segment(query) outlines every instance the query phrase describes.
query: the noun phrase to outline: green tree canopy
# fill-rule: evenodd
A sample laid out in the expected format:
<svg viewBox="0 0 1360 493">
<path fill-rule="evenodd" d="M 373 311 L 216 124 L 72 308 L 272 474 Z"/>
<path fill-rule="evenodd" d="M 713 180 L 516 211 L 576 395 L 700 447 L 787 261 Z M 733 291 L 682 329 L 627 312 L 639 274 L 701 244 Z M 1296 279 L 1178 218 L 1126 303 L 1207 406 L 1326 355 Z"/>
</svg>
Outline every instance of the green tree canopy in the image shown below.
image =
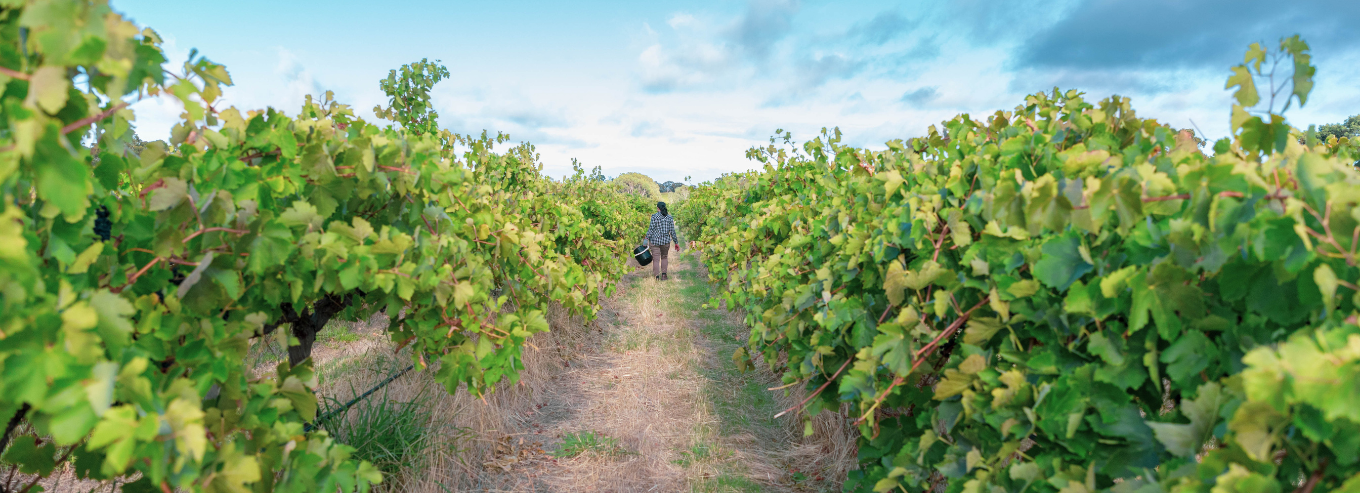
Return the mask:
<svg viewBox="0 0 1360 493">
<path fill-rule="evenodd" d="M 609 182 L 621 193 L 638 196 L 650 199 L 660 199 L 660 188 L 656 181 L 645 175 L 634 172 L 624 173 Z"/>
<path fill-rule="evenodd" d="M 1343 138 L 1355 138 L 1360 135 L 1360 113 L 1346 118 L 1343 122 L 1331 124 L 1325 124 L 1318 127 L 1317 132 L 1317 138 L 1325 143 L 1330 137 Z"/>
</svg>

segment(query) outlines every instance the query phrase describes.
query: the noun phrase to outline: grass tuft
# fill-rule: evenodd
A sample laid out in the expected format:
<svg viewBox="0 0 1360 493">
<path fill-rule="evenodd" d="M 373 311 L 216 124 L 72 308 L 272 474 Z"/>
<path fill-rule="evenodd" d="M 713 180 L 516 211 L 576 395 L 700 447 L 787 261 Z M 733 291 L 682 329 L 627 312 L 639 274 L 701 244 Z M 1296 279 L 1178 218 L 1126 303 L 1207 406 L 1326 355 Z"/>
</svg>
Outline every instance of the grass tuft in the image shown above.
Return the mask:
<svg viewBox="0 0 1360 493">
<path fill-rule="evenodd" d="M 337 324 L 331 324 L 336 326 L 329 327 L 317 333 L 317 344 L 334 345 L 355 342 L 360 340 L 361 336 L 343 325 Z"/>
<path fill-rule="evenodd" d="M 700 443 L 692 445 L 689 450 L 681 451 L 680 458 L 672 462 L 683 467 L 689 467 L 694 464 L 709 458 L 713 454 L 709 445 Z"/>
<path fill-rule="evenodd" d="M 356 403 L 348 409 L 318 423 L 318 427 L 325 430 L 339 442 L 354 448 L 353 458 L 369 461 L 387 476 L 413 473 L 427 468 L 430 449 L 448 441 L 448 435 L 465 435 L 468 431 L 459 429 L 449 430 L 438 424 L 433 415 L 435 396 L 430 385 L 424 385 L 407 399 L 397 399 L 390 395 L 387 386 L 367 398 Z M 326 397 L 317 414 L 323 416 L 341 407 L 353 397 L 341 399 Z M 355 396 L 367 389 L 351 389 L 348 395 Z"/>
<path fill-rule="evenodd" d="M 553 453 L 556 458 L 571 458 L 587 453 L 603 456 L 611 456 L 627 455 L 627 451 L 621 446 L 617 439 L 589 430 L 572 433 L 568 433 L 563 437 L 563 441 Z"/>
</svg>

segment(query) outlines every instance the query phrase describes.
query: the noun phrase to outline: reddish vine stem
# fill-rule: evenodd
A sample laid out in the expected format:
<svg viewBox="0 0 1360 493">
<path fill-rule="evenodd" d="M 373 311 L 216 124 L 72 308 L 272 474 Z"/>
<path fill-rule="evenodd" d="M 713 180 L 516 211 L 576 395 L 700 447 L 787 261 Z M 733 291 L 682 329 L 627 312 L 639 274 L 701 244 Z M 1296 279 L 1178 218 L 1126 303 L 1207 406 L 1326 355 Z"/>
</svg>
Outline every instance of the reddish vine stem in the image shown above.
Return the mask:
<svg viewBox="0 0 1360 493">
<path fill-rule="evenodd" d="M 463 203 L 459 197 L 450 190 L 450 197 L 460 204 L 466 212 L 471 213 L 470 209 Z"/>
<path fill-rule="evenodd" d="M 183 243 L 187 243 L 194 238 L 202 234 L 215 231 L 230 232 L 239 235 L 249 233 L 247 230 L 240 230 L 223 227 L 209 227 L 194 232 L 187 236 L 183 241 Z"/>
<path fill-rule="evenodd" d="M 116 293 L 120 293 L 122 289 L 123 289 L 134 284 L 136 280 L 153 266 L 164 259 L 160 257 L 156 257 L 151 261 L 139 270 L 132 276 L 128 279 L 127 283 L 117 289 Z"/>
<path fill-rule="evenodd" d="M 523 254 L 516 250 L 516 254 L 521 260 L 525 265 L 529 266 L 532 272 L 540 277 L 547 279 L 551 279 L 550 276 L 547 276 L 541 273 L 536 269 L 533 266 L 528 260 L 524 258 Z"/>
<path fill-rule="evenodd" d="M 1351 266 L 1356 266 L 1356 261 L 1355 256 L 1349 251 L 1343 248 L 1336 239 L 1330 226 L 1330 218 L 1332 211 L 1332 203 L 1327 203 L 1323 214 L 1319 214 L 1316 210 L 1305 202 L 1302 206 L 1322 224 L 1325 235 L 1317 232 L 1305 226 L 1305 231 L 1309 234 L 1317 238 L 1321 241 L 1333 247 L 1337 253 L 1336 255 L 1328 255 L 1337 258 L 1342 258 Z M 1353 233 L 1353 237 L 1356 237 L 1358 233 Z M 1352 250 L 1356 246 L 1353 243 Z"/>
<path fill-rule="evenodd" d="M 383 166 L 379 165 L 376 168 L 388 171 L 400 172 L 404 174 L 415 175 L 416 173 L 408 168 L 403 168 L 387 166 Z"/>
<path fill-rule="evenodd" d="M 816 390 L 798 404 L 787 409 L 775 415 L 774 418 L 779 418 L 790 412 L 801 409 L 809 402 L 818 395 L 833 382 L 854 359 L 853 357 L 848 358 L 834 374 Z"/>
<path fill-rule="evenodd" d="M 1350 254 L 1353 259 L 1356 255 L 1358 243 L 1360 243 L 1360 226 L 1353 229 L 1352 241 Z"/>
<path fill-rule="evenodd" d="M 881 316 L 879 318 L 877 322 L 880 324 L 886 319 L 886 317 L 891 310 L 894 306 L 890 303 L 885 309 Z"/>
<path fill-rule="evenodd" d="M 989 301 L 989 296 L 984 296 L 980 301 L 967 311 L 963 313 L 949 326 L 944 331 L 916 353 L 917 360 L 912 367 L 912 372 L 924 361 L 923 354 L 934 351 L 942 340 L 948 337 L 958 330 L 970 317 L 973 312 Z"/>
<path fill-rule="evenodd" d="M 95 115 L 92 115 L 67 125 L 61 129 L 61 134 L 66 134 L 90 124 L 102 120 L 117 111 L 126 107 L 130 104 L 126 102 L 122 102 L 109 108 L 109 109 Z"/>
<path fill-rule="evenodd" d="M 942 229 L 939 237 L 936 241 L 934 247 L 935 252 L 932 256 L 932 261 L 937 261 L 940 253 L 940 248 L 948 234 L 950 229 L 948 224 L 946 223 Z"/>
<path fill-rule="evenodd" d="M 905 378 L 901 376 L 897 376 L 883 392 L 875 397 L 874 403 L 870 406 L 869 410 L 858 418 L 854 423 L 857 425 L 868 419 L 869 416 L 873 415 L 876 410 L 896 386 L 900 385 L 905 382 Z"/>
<path fill-rule="evenodd" d="M 26 80 L 24 81 L 30 80 L 30 75 L 22 72 L 17 71 L 3 67 L 0 67 L 0 73 L 15 79 Z"/>
<path fill-rule="evenodd" d="M 237 159 L 243 162 L 248 162 L 255 159 L 262 158 L 266 156 L 278 156 L 281 152 L 278 150 L 267 152 L 258 152 L 244 156 Z"/>
<path fill-rule="evenodd" d="M 934 251 L 931 262 L 937 261 L 939 256 L 944 239 L 947 237 L 950 229 L 948 224 L 946 222 L 944 226 L 941 230 L 939 237 L 934 242 Z M 927 288 L 926 297 L 928 300 L 933 291 L 934 286 L 932 285 Z"/>
<path fill-rule="evenodd" d="M 1185 193 L 1186 194 L 1181 194 L 1169 196 L 1150 197 L 1142 200 L 1146 203 L 1165 201 L 1189 199 L 1191 194 Z"/>
<path fill-rule="evenodd" d="M 146 200 L 147 195 L 154 190 L 164 187 L 164 179 L 162 178 L 150 185 L 143 188 L 139 194 L 138 198 L 143 201 L 143 207 L 147 207 Z"/>
<path fill-rule="evenodd" d="M 940 342 L 956 332 L 968 319 L 972 312 L 988 302 L 990 296 L 984 296 L 980 301 L 957 319 L 939 335 L 915 354 L 915 361 L 907 374 L 908 375 L 916 371 L 929 355 L 938 347 Z M 905 382 L 905 376 L 896 376 L 887 389 L 875 397 L 874 403 L 865 414 L 856 420 L 855 424 L 861 423 L 878 408 L 895 387 Z"/>
</svg>

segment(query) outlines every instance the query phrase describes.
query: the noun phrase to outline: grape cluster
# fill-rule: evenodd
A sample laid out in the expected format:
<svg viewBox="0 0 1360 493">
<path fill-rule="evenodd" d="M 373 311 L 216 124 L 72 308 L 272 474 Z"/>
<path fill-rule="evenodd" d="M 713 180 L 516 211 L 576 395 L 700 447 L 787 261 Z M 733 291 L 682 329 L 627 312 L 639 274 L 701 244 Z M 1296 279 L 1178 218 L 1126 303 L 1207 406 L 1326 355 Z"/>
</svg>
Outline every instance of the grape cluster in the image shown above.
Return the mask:
<svg viewBox="0 0 1360 493">
<path fill-rule="evenodd" d="M 101 205 L 96 211 L 96 218 L 93 227 L 93 232 L 103 241 L 108 241 L 111 236 L 111 231 L 112 223 L 110 219 L 110 213 L 107 207 Z"/>
</svg>

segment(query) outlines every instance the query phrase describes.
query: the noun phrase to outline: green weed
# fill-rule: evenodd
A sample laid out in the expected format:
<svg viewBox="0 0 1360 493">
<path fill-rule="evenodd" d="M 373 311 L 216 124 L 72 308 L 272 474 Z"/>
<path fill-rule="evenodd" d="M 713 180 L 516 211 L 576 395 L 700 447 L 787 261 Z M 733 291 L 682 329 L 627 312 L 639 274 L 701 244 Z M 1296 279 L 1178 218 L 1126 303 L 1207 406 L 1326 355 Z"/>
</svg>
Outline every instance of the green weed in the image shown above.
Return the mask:
<svg viewBox="0 0 1360 493">
<path fill-rule="evenodd" d="M 352 332 L 333 330 L 331 331 L 323 331 L 318 333 L 318 343 L 325 344 L 339 344 L 355 342 L 360 340 L 361 336 Z"/>
<path fill-rule="evenodd" d="M 764 490 L 759 484 L 743 476 L 734 475 L 730 473 L 723 473 L 715 478 L 701 482 L 695 486 L 693 491 L 707 493 L 718 493 L 739 492 L 743 493 L 752 492 L 760 492 Z"/>
<path fill-rule="evenodd" d="M 330 345 L 356 342 L 362 337 L 353 331 L 350 323 L 338 322 L 333 321 L 317 333 L 316 344 Z"/>
<path fill-rule="evenodd" d="M 691 446 L 689 450 L 680 452 L 681 458 L 672 462 L 683 467 L 688 467 L 693 464 L 708 458 L 712 455 L 710 447 L 705 444 L 696 444 Z"/>
<path fill-rule="evenodd" d="M 589 430 L 573 433 L 568 433 L 563 437 L 563 441 L 553 453 L 554 457 L 563 458 L 575 457 L 588 452 L 606 456 L 626 455 L 628 453 L 619 443 L 617 439 Z"/>
<path fill-rule="evenodd" d="M 348 409 L 318 423 L 319 427 L 325 430 L 338 441 L 355 448 L 354 459 L 370 461 L 386 475 L 419 470 L 425 466 L 428 455 L 425 451 L 435 445 L 439 438 L 465 435 L 467 430 L 444 430 L 432 420 L 433 396 L 428 387 L 420 390 L 411 398 L 403 400 L 391 398 L 386 388 Z M 317 413 L 323 416 L 343 405 L 348 399 L 325 398 L 324 406 Z M 360 393 L 365 389 L 353 389 Z"/>
</svg>

